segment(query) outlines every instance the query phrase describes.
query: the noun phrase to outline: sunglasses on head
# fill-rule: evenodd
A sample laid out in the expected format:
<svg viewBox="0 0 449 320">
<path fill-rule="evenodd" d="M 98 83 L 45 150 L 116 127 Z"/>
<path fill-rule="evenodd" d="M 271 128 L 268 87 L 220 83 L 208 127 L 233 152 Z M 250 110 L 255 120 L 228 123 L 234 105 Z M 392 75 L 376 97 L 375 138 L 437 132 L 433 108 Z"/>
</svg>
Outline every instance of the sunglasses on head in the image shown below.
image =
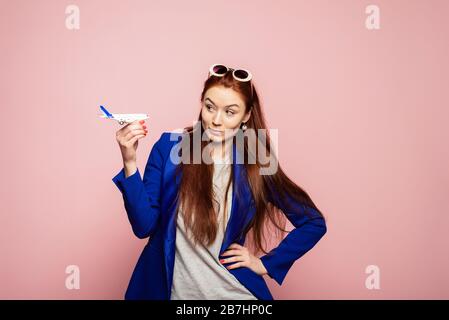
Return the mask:
<svg viewBox="0 0 449 320">
<path fill-rule="evenodd" d="M 209 71 L 210 75 L 218 76 L 220 77 L 225 75 L 228 71 L 232 71 L 233 78 L 239 81 L 246 82 L 251 80 L 252 79 L 252 75 L 248 70 L 242 69 L 238 69 L 228 68 L 227 66 L 220 64 L 215 64 L 210 67 Z"/>
<path fill-rule="evenodd" d="M 234 78 L 235 79 L 242 82 L 247 82 L 251 80 L 252 79 L 252 75 L 248 70 L 242 69 L 237 69 L 229 68 L 226 66 L 222 64 L 214 64 L 210 67 L 209 72 L 209 77 L 212 75 L 219 77 L 220 77 L 224 76 L 227 72 L 232 71 L 232 74 Z M 251 85 L 251 97 L 253 94 L 252 83 Z"/>
</svg>

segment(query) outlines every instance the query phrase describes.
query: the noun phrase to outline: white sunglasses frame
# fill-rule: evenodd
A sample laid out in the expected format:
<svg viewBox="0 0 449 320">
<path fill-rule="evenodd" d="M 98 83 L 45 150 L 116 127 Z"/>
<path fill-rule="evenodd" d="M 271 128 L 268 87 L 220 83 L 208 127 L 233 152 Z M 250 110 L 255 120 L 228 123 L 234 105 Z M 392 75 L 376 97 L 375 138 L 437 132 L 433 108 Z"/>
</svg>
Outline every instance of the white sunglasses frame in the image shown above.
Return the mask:
<svg viewBox="0 0 449 320">
<path fill-rule="evenodd" d="M 251 80 L 252 79 L 252 75 L 248 70 L 244 69 L 236 69 L 230 68 L 225 65 L 221 64 L 214 64 L 210 67 L 209 72 L 209 76 L 212 75 L 220 77 L 224 76 L 224 74 L 218 74 L 213 71 L 213 69 L 217 66 L 222 66 L 226 68 L 226 73 L 230 70 L 234 71 L 232 73 L 232 74 L 234 78 L 235 79 L 242 82 L 247 82 Z M 239 70 L 247 72 L 248 76 L 244 79 L 242 79 L 236 76 L 235 73 L 235 72 Z"/>
</svg>

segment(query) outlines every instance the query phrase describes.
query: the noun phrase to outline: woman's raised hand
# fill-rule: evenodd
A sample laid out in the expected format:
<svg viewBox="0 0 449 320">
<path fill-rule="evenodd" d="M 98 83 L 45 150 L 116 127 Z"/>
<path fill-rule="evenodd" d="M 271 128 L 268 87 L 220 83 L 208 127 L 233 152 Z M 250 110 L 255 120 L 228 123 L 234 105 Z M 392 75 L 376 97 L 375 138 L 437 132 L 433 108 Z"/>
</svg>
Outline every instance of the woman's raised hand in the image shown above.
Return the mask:
<svg viewBox="0 0 449 320">
<path fill-rule="evenodd" d="M 145 137 L 148 131 L 146 128 L 145 121 L 143 120 L 137 120 L 133 122 L 126 125 L 120 129 L 116 133 L 116 139 L 120 147 L 121 152 L 124 163 L 136 163 L 136 152 L 138 145 L 138 139 Z"/>
</svg>

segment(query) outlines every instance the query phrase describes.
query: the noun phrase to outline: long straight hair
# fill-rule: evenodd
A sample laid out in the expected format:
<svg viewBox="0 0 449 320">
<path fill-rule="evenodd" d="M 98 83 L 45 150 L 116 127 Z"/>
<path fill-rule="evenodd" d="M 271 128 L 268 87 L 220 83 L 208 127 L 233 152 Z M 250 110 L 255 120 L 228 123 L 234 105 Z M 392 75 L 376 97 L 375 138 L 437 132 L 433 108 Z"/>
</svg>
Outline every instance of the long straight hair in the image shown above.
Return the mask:
<svg viewBox="0 0 449 320">
<path fill-rule="evenodd" d="M 255 163 L 249 163 L 248 158 L 251 151 L 245 139 L 244 144 L 244 165 L 255 206 L 255 214 L 253 218 L 245 228 L 241 230 L 240 236 L 244 235 L 251 230 L 252 246 L 257 253 L 261 251 L 267 253 L 262 242 L 267 243 L 264 231 L 269 221 L 273 225 L 278 236 L 282 236 L 281 232 L 288 232 L 285 228 L 286 222 L 285 215 L 269 200 L 275 191 L 286 208 L 290 208 L 291 202 L 285 200 L 289 197 L 302 204 L 314 209 L 324 218 L 323 214 L 316 206 L 309 195 L 286 175 L 279 164 L 276 173 L 269 175 L 259 175 L 259 169 L 264 167 L 256 157 Z M 189 161 L 181 161 L 177 168 L 177 173 L 182 172 L 178 197 L 178 210 L 181 206 L 185 225 L 192 233 L 194 244 L 200 243 L 208 246 L 215 240 L 218 229 L 218 224 L 215 204 L 217 204 L 213 188 L 213 175 L 214 165 L 205 163 L 201 157 L 200 163 L 193 163 L 193 143 L 190 143 Z M 247 114 L 251 109 L 251 116 L 246 124 L 248 129 L 253 129 L 259 139 L 259 129 L 265 129 L 266 134 L 265 147 L 269 157 L 274 157 L 266 124 L 257 92 L 253 84 L 249 82 L 242 82 L 235 80 L 229 71 L 224 77 L 211 76 L 205 81 L 204 88 L 201 94 L 200 100 L 203 104 L 205 92 L 215 86 L 221 86 L 232 89 L 239 93 L 245 103 Z M 194 131 L 199 129 L 202 138 L 204 131 L 201 114 L 201 110 L 198 119 L 199 126 L 189 126 L 184 128 L 184 133 L 189 135 L 189 139 L 184 140 L 192 142 Z M 234 166 L 231 165 L 230 177 L 226 187 L 224 206 L 224 212 L 226 213 L 227 197 L 234 175 Z M 209 142 L 201 140 L 201 155 Z M 232 138 L 232 143 L 235 144 L 237 135 Z M 235 192 L 239 189 L 233 186 Z"/>
</svg>

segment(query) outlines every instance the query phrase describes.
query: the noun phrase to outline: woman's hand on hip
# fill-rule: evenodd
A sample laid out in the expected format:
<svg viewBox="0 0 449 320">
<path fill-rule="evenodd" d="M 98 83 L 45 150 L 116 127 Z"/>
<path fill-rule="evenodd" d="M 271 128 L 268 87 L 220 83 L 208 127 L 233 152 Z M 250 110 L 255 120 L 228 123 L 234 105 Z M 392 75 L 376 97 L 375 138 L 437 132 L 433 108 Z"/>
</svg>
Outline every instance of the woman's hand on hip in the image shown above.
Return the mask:
<svg viewBox="0 0 449 320">
<path fill-rule="evenodd" d="M 260 275 L 264 275 L 268 273 L 261 260 L 257 257 L 251 254 L 247 248 L 236 243 L 232 243 L 228 248 L 221 256 L 232 256 L 219 260 L 223 264 L 233 263 L 225 267 L 228 269 L 232 269 L 240 267 L 247 267 L 256 273 Z"/>
</svg>

